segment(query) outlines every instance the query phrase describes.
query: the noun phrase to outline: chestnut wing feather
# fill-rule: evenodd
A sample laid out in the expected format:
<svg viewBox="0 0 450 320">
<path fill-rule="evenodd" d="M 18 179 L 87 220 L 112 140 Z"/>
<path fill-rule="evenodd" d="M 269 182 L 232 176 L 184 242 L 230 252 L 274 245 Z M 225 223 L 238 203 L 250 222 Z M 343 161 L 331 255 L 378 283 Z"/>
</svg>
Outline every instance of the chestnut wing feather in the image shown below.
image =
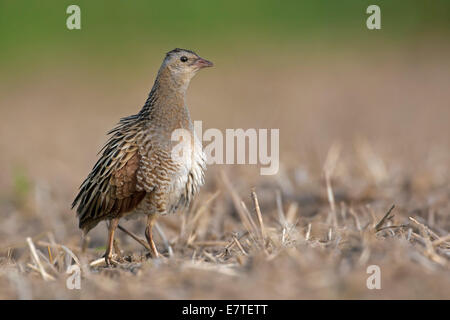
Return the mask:
<svg viewBox="0 0 450 320">
<path fill-rule="evenodd" d="M 113 135 L 109 140 L 103 149 L 103 153 L 86 179 L 80 187 L 80 190 L 73 203 L 72 208 L 78 204 L 77 213 L 79 220 L 79 227 L 87 232 L 103 220 L 122 216 L 125 213 L 131 211 L 137 207 L 144 197 L 146 193 L 145 189 L 138 187 L 137 173 L 139 169 L 141 156 L 139 154 L 139 149 L 136 142 L 140 131 L 136 123 L 127 123 L 128 118 L 124 118 L 121 122 L 118 127 L 111 131 Z"/>
</svg>

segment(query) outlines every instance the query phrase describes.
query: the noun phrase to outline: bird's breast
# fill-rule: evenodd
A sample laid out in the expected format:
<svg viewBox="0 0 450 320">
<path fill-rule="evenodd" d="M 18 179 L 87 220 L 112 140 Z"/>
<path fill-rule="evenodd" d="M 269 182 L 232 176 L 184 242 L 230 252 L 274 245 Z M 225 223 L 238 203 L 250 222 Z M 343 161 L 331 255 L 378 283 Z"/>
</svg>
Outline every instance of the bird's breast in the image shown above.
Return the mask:
<svg viewBox="0 0 450 320">
<path fill-rule="evenodd" d="M 166 214 L 175 212 L 179 208 L 187 206 L 204 183 L 204 171 L 206 168 L 206 158 L 203 152 L 201 142 L 192 131 L 189 138 L 173 143 L 156 144 L 144 143 L 144 148 L 141 152 L 143 154 L 141 158 L 142 164 L 138 178 L 143 189 L 147 190 L 147 196 L 137 210 L 145 214 L 153 213 Z M 155 142 L 154 137 L 148 140 Z"/>
<path fill-rule="evenodd" d="M 193 133 L 192 135 L 194 140 L 190 147 L 188 145 L 186 148 L 189 152 L 184 152 L 185 156 L 179 159 L 178 162 L 179 171 L 172 183 L 170 195 L 170 202 L 174 210 L 180 205 L 186 206 L 191 202 L 196 193 L 198 193 L 200 187 L 204 184 L 205 156 L 203 152 L 201 143 Z"/>
</svg>

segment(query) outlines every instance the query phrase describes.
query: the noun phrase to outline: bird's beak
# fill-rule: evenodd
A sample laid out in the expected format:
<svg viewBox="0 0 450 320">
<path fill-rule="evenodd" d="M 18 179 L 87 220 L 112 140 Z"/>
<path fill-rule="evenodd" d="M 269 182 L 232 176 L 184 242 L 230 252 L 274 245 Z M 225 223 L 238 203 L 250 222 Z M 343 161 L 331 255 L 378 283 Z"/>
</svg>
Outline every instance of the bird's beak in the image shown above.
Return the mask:
<svg viewBox="0 0 450 320">
<path fill-rule="evenodd" d="M 212 67 L 213 65 L 213 63 L 205 59 L 199 57 L 195 62 L 194 64 L 200 69 L 203 68 L 208 67 Z"/>
</svg>

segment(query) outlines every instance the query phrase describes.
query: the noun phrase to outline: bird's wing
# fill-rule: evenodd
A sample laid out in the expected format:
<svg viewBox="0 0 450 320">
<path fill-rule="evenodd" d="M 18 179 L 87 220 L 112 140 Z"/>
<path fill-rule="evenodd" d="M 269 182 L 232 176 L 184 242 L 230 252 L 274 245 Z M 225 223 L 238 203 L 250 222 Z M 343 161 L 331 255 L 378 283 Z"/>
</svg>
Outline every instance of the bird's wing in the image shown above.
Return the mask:
<svg viewBox="0 0 450 320">
<path fill-rule="evenodd" d="M 139 204 L 146 194 L 146 189 L 138 187 L 137 173 L 140 166 L 141 158 L 137 141 L 141 132 L 138 126 L 127 123 L 122 120 L 118 127 L 111 131 L 113 134 L 103 149 L 103 153 L 86 179 L 81 186 L 79 192 L 72 205 L 72 208 L 78 204 L 77 212 L 79 219 L 79 226 L 87 232 L 102 220 L 115 217 L 123 213 L 131 211 Z"/>
</svg>

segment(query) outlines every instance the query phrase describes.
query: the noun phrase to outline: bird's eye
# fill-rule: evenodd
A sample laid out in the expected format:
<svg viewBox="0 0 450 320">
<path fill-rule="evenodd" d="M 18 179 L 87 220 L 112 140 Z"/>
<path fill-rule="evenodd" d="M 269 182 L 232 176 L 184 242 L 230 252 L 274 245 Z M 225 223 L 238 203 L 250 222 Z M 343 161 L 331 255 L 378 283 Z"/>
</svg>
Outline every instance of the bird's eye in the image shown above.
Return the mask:
<svg viewBox="0 0 450 320">
<path fill-rule="evenodd" d="M 183 62 L 185 62 L 189 59 L 185 56 L 183 56 L 179 59 Z"/>
</svg>

